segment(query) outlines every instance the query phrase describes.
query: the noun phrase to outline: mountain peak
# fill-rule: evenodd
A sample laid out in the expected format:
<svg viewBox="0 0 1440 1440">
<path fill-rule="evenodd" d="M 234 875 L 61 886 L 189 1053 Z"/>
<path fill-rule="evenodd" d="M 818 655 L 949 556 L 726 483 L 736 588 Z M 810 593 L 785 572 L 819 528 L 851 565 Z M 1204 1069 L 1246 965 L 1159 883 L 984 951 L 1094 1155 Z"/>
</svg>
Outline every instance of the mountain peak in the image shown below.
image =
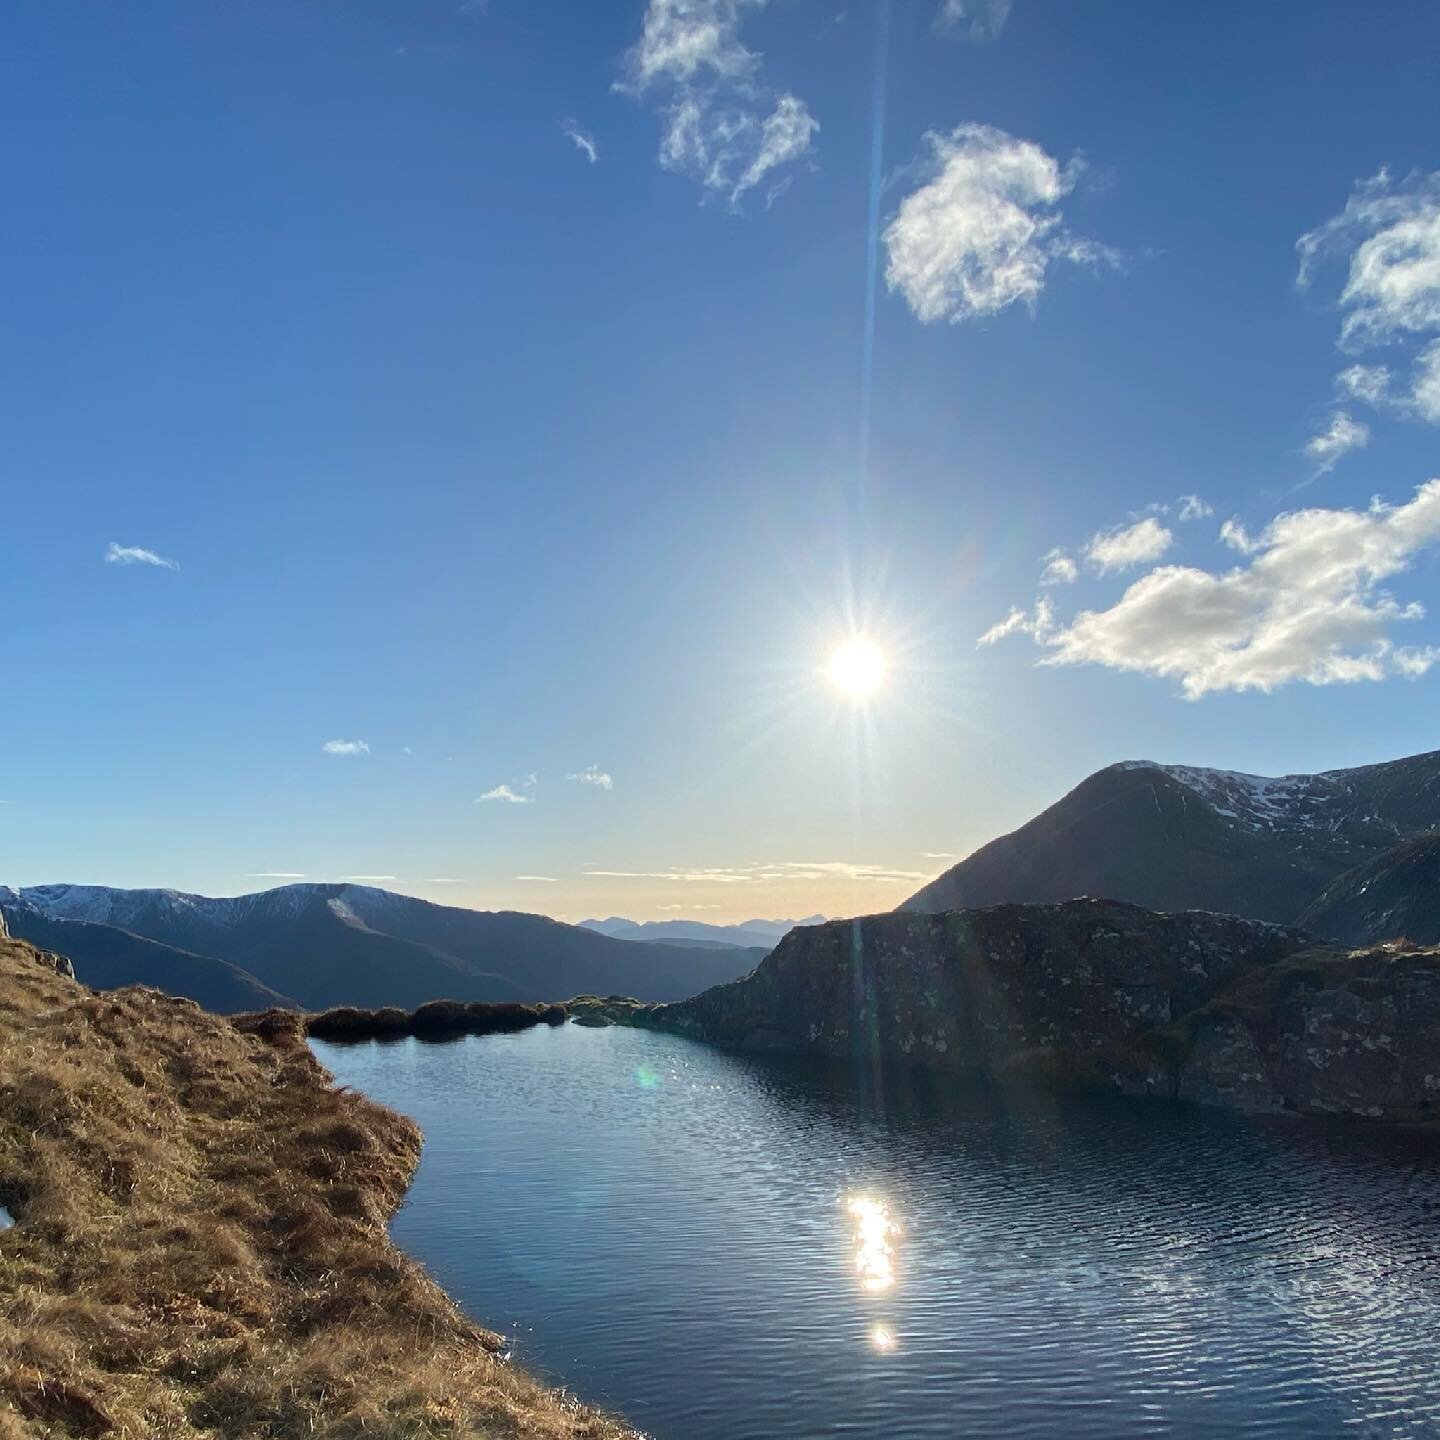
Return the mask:
<svg viewBox="0 0 1440 1440">
<path fill-rule="evenodd" d="M 1440 826 L 1440 751 L 1352 769 L 1268 776 L 1223 769 L 1139 760 L 1121 761 L 1096 772 L 1020 829 L 983 847 L 913 896 L 902 908 L 925 911 L 1017 901 L 1050 902 L 1086 895 L 1127 900 L 1159 910 L 1210 909 L 1290 923 L 1329 880 L 1415 834 Z"/>
</svg>

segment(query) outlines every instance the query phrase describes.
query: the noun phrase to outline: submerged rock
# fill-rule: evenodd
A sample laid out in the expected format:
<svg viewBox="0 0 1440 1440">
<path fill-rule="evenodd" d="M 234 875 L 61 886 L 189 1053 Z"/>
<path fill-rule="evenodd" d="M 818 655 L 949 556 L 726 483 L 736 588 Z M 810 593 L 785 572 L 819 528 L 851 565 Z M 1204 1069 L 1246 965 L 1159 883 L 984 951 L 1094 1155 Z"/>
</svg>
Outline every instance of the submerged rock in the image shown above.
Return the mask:
<svg viewBox="0 0 1440 1440">
<path fill-rule="evenodd" d="M 1180 1098 L 1252 1112 L 1293 1111 L 1409 1121 L 1440 1115 L 1440 952 L 1390 947 L 1355 952 L 1324 944 L 1298 930 L 1204 912 L 1161 914 L 1119 902 L 1080 900 L 1050 905 L 1010 905 L 935 915 L 893 913 L 793 931 L 750 976 L 682 1002 L 607 1017 L 750 1051 L 802 1051 L 829 1057 L 972 1070 L 1000 1079 L 1114 1087 L 1127 1093 Z"/>
</svg>

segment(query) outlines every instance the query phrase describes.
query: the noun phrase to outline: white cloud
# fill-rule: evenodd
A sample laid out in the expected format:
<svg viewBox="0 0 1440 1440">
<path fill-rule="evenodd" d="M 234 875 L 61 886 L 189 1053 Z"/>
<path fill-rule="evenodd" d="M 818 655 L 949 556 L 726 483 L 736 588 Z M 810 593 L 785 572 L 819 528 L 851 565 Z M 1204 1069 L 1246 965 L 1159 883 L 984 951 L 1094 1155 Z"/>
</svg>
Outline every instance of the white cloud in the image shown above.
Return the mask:
<svg viewBox="0 0 1440 1440">
<path fill-rule="evenodd" d="M 1043 641 L 1054 628 L 1054 615 L 1052 603 L 1046 598 L 1040 598 L 1030 612 L 1014 606 L 1006 617 L 992 626 L 979 637 L 977 644 L 988 647 L 1014 634 L 1027 634 L 1038 641 Z"/>
<path fill-rule="evenodd" d="M 591 765 L 581 771 L 568 774 L 567 780 L 580 783 L 608 791 L 613 789 L 614 782 L 612 776 L 595 765 Z"/>
<path fill-rule="evenodd" d="M 934 22 L 937 29 L 972 43 L 987 43 L 998 38 L 1008 20 L 1013 0 L 942 0 Z"/>
<path fill-rule="evenodd" d="M 1178 679 L 1187 699 L 1218 691 L 1271 690 L 1295 681 L 1318 685 L 1420 676 L 1440 658 L 1440 649 L 1396 645 L 1393 627 L 1423 618 L 1423 606 L 1398 600 L 1381 583 L 1404 571 L 1417 554 L 1440 544 L 1440 478 L 1422 484 L 1408 503 L 1394 507 L 1377 499 L 1365 510 L 1313 508 L 1281 514 L 1256 537 L 1229 521 L 1221 535 L 1248 560 L 1221 574 L 1175 565 L 1159 567 L 1133 583 L 1109 610 L 1080 612 L 1070 624 L 1027 629 L 1048 651 L 1043 664 L 1087 664 Z"/>
<path fill-rule="evenodd" d="M 499 802 L 518 805 L 533 803 L 533 795 L 519 792 L 507 784 L 502 783 L 485 792 L 477 798 L 476 803 L 491 802 Z"/>
<path fill-rule="evenodd" d="M 1210 517 L 1214 514 L 1214 507 L 1196 493 L 1179 496 L 1177 518 L 1180 522 L 1185 523 Z"/>
<path fill-rule="evenodd" d="M 518 882 L 560 883 L 556 877 L 534 874 L 521 874 L 513 878 Z"/>
<path fill-rule="evenodd" d="M 1086 547 L 1086 560 L 1099 574 L 1105 574 L 1147 563 L 1159 558 L 1173 543 L 1174 533 L 1152 516 L 1125 527 L 1095 534 Z"/>
<path fill-rule="evenodd" d="M 1251 537 L 1245 526 L 1236 518 L 1232 517 L 1222 524 L 1218 537 L 1222 543 L 1242 554 L 1249 555 L 1259 548 L 1259 542 Z"/>
<path fill-rule="evenodd" d="M 1378 409 L 1387 403 L 1390 397 L 1390 372 L 1387 366 L 1356 364 L 1339 373 L 1335 378 L 1336 388 L 1345 396 Z"/>
<path fill-rule="evenodd" d="M 321 747 L 323 753 L 336 756 L 357 756 L 371 753 L 369 743 L 362 740 L 332 739 L 324 742 Z"/>
<path fill-rule="evenodd" d="M 1343 312 L 1341 343 L 1359 346 L 1440 330 L 1440 173 L 1412 176 L 1398 186 L 1383 167 L 1373 178 L 1358 183 L 1342 212 L 1296 241 L 1301 263 L 1297 283 L 1307 287 L 1326 257 L 1348 253 L 1348 274 L 1339 302 Z"/>
<path fill-rule="evenodd" d="M 103 556 L 105 563 L 129 566 L 137 564 L 166 569 L 172 571 L 179 571 L 180 567 L 178 561 L 162 556 L 151 550 L 135 546 L 123 546 L 111 540 Z"/>
<path fill-rule="evenodd" d="M 306 872 L 289 872 L 270 871 L 266 872 L 249 872 L 245 878 L 284 879 L 297 880 L 306 878 Z"/>
<path fill-rule="evenodd" d="M 583 129 L 572 119 L 567 119 L 562 124 L 562 132 L 586 158 L 591 165 L 598 161 L 598 148 L 593 134 Z"/>
<path fill-rule="evenodd" d="M 928 132 L 927 180 L 903 199 L 883 235 L 888 255 L 886 282 L 891 291 L 900 291 L 922 323 L 944 320 L 954 323 L 989 316 L 1018 301 L 1033 307 L 1044 286 L 1052 260 L 1090 263 L 1113 257 L 1112 252 L 1065 232 L 1056 206 L 1074 187 L 1078 165 L 1063 168 L 1039 146 L 987 125 L 963 124 L 947 134 Z"/>
<path fill-rule="evenodd" d="M 1327 473 L 1346 455 L 1367 445 L 1370 438 L 1370 429 L 1365 423 L 1354 419 L 1345 411 L 1337 411 L 1332 414 L 1328 426 L 1309 440 L 1304 447 L 1304 452 L 1315 464 L 1317 475 Z"/>
<path fill-rule="evenodd" d="M 1338 374 L 1336 383 L 1343 393 L 1371 405 L 1440 425 L 1440 360 L 1431 359 L 1440 336 L 1440 172 L 1412 174 L 1398 184 L 1383 167 L 1376 175 L 1357 184 L 1343 211 L 1297 241 L 1300 262 L 1297 282 L 1303 289 L 1311 285 L 1327 260 L 1338 259 L 1345 264 L 1345 280 L 1337 302 L 1342 313 L 1340 347 L 1355 352 L 1376 346 L 1429 344 L 1419 355 L 1409 392 L 1391 387 L 1392 371 L 1385 365 L 1354 365 Z"/>
<path fill-rule="evenodd" d="M 1417 413 L 1430 423 L 1440 425 L 1440 339 L 1426 347 L 1419 357 L 1415 369 L 1415 378 L 1412 388 L 1412 402 Z"/>
<path fill-rule="evenodd" d="M 769 89 L 760 78 L 760 58 L 741 41 L 739 31 L 745 12 L 763 10 L 768 0 L 649 0 L 640 39 L 624 57 L 626 80 L 618 87 L 636 96 L 655 94 L 661 98 L 664 120 L 659 156 L 662 167 L 692 177 L 710 194 L 724 197 L 732 207 L 773 171 L 809 155 L 819 126 L 803 100 L 792 94 Z M 770 204 L 783 187 L 771 187 L 768 199 Z"/>
<path fill-rule="evenodd" d="M 951 852 L 922 852 L 922 858 L 933 860 L 954 860 L 959 858 L 958 854 Z"/>
<path fill-rule="evenodd" d="M 1079 570 L 1073 558 L 1062 548 L 1057 547 L 1052 549 L 1042 557 L 1043 569 L 1039 583 L 1043 586 L 1049 586 L 1072 583 L 1078 578 Z"/>
</svg>

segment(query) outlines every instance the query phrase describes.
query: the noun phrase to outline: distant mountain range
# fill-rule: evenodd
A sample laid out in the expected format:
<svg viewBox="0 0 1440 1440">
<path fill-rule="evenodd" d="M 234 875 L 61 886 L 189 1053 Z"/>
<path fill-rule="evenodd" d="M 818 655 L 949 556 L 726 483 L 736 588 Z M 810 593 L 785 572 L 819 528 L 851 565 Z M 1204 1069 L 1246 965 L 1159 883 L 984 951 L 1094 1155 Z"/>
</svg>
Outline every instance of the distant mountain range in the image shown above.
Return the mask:
<svg viewBox="0 0 1440 1440">
<path fill-rule="evenodd" d="M 754 919 L 730 925 L 721 925 L 689 920 L 673 920 L 638 922 L 620 917 L 583 920 L 580 927 L 616 938 L 647 943 L 659 942 L 705 944 L 772 949 L 783 936 L 795 927 L 823 923 L 826 917 L 817 914 L 801 920 L 776 920 Z"/>
<path fill-rule="evenodd" d="M 412 1007 L 433 999 L 546 1001 L 581 993 L 624 994 L 655 1000 L 679 999 L 749 971 L 764 949 L 714 948 L 626 941 L 535 915 L 512 912 L 482 912 L 440 905 L 363 885 L 299 884 L 232 898 L 214 898 L 167 890 L 59 884 L 0 890 L 0 907 L 13 935 L 70 955 L 82 980 L 101 988 L 139 980 L 196 1000 L 207 1008 L 226 1013 L 286 1003 L 313 1010 L 339 1004 Z"/>
<path fill-rule="evenodd" d="M 906 901 L 901 909 L 928 912 L 1009 902 L 1055 902 L 1083 895 L 1128 901 L 1159 911 L 1204 909 L 1281 923 L 1302 923 L 1314 933 L 1361 943 L 1389 937 L 1369 932 L 1359 918 L 1362 910 L 1383 929 L 1382 909 L 1354 904 L 1371 866 L 1394 889 L 1422 871 L 1406 845 L 1440 828 L 1440 751 L 1385 763 L 1315 774 L 1267 778 L 1226 771 L 1129 760 L 1098 771 L 1026 825 L 982 847 Z M 1416 906 L 1402 912 L 1391 903 L 1394 924 L 1408 914 L 1416 941 L 1440 940 Z M 1359 878 L 1340 883 L 1347 872 Z"/>
</svg>

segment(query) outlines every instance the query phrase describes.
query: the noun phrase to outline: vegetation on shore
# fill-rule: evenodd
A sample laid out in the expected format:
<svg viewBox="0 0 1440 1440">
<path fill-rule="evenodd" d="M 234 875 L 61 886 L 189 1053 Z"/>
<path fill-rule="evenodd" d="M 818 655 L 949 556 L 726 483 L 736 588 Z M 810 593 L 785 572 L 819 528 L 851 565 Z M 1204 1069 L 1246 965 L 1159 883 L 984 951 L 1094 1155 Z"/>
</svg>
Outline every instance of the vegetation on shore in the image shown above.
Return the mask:
<svg viewBox="0 0 1440 1440">
<path fill-rule="evenodd" d="M 116 1436 L 124 1440 L 188 1440 L 192 1437 L 488 1436 L 562 1440 L 617 1440 L 631 1433 L 615 1421 L 572 1403 L 504 1362 L 501 1338 L 472 1323 L 416 1263 L 392 1246 L 386 1229 L 418 1162 L 421 1136 L 411 1121 L 336 1087 L 306 1047 L 301 1017 L 278 1010 L 237 1025 L 153 990 L 135 988 L 96 995 L 55 971 L 52 958 L 22 942 L 0 938 L 0 1199 L 18 1222 L 0 1236 L 0 1438 Z"/>
<path fill-rule="evenodd" d="M 429 1039 L 516 1032 L 542 1024 L 563 1025 L 569 1015 L 564 1004 L 524 1004 L 516 1002 L 468 1002 L 452 1000 L 434 1000 L 409 1011 L 396 1007 L 369 1009 L 345 1006 L 299 1017 L 306 1033 L 317 1039 L 337 1042 L 396 1039 L 412 1036 Z M 241 1015 L 234 1022 L 242 1028 L 253 1028 L 262 1024 L 261 1017 Z M 283 1026 L 290 1019 L 281 1012 L 274 1012 L 285 1017 L 273 1023 Z"/>
</svg>

